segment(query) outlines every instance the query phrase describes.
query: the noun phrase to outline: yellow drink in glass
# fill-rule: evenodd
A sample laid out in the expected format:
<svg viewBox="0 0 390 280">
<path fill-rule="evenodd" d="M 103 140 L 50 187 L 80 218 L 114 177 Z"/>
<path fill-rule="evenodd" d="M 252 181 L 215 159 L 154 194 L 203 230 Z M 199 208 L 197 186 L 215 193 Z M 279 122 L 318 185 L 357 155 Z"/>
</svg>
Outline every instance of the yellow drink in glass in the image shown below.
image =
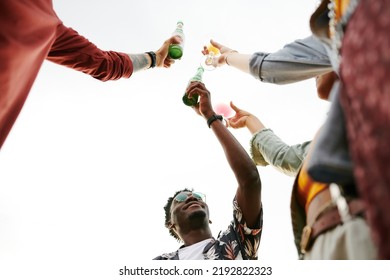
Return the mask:
<svg viewBox="0 0 390 280">
<path fill-rule="evenodd" d="M 220 54 L 219 49 L 215 47 L 211 44 L 210 43 L 207 47 L 208 51 L 213 53 L 214 55 L 218 55 Z"/>
</svg>

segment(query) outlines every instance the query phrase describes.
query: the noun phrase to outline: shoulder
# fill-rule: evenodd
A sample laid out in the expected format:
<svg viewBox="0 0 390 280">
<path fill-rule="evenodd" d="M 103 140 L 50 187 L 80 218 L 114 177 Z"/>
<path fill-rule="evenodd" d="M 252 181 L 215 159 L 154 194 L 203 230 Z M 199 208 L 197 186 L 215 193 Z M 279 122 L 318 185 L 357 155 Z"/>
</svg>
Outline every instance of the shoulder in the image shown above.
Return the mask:
<svg viewBox="0 0 390 280">
<path fill-rule="evenodd" d="M 178 251 L 176 251 L 169 253 L 165 253 L 161 255 L 154 258 L 152 259 L 155 260 L 165 260 L 178 259 Z"/>
</svg>

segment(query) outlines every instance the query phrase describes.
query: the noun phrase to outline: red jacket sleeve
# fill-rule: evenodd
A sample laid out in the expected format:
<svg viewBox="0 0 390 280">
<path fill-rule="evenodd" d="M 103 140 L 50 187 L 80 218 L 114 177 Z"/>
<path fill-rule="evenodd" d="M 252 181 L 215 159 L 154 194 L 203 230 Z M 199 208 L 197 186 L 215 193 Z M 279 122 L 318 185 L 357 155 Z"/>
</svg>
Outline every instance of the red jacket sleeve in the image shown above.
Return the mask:
<svg viewBox="0 0 390 280">
<path fill-rule="evenodd" d="M 82 72 L 102 81 L 115 80 L 119 79 L 123 77 L 129 78 L 132 74 L 133 70 L 133 65 L 131 60 L 127 54 L 113 51 L 105 51 L 101 50 L 95 45 L 72 29 L 60 24 L 57 28 L 57 35 L 55 40 L 47 57 L 48 60 L 71 68 Z"/>
</svg>

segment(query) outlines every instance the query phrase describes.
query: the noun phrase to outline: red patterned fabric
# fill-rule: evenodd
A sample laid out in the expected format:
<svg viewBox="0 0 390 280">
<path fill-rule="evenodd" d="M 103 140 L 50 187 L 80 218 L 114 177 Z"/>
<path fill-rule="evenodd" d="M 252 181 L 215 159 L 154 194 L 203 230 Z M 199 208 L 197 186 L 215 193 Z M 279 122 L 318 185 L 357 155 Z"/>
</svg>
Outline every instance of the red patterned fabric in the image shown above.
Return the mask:
<svg viewBox="0 0 390 280">
<path fill-rule="evenodd" d="M 345 112 L 347 131 L 351 154 L 355 166 L 354 171 L 357 181 L 358 189 L 367 206 L 367 220 L 372 230 L 373 237 L 378 247 L 379 259 L 390 259 L 390 0 L 362 0 L 348 23 L 341 50 L 342 59 L 340 68 L 341 78 L 344 84 L 344 91 L 340 94 L 341 103 Z"/>
<path fill-rule="evenodd" d="M 128 55 L 123 53 L 102 50 L 70 28 L 64 26 L 53 10 L 52 0 L 21 1 L 17 0 L 0 0 L 0 148 L 7 137 L 23 106 L 42 64 L 45 59 L 83 72 L 103 81 L 118 79 L 122 77 L 130 77 L 133 71 L 133 65 Z"/>
</svg>

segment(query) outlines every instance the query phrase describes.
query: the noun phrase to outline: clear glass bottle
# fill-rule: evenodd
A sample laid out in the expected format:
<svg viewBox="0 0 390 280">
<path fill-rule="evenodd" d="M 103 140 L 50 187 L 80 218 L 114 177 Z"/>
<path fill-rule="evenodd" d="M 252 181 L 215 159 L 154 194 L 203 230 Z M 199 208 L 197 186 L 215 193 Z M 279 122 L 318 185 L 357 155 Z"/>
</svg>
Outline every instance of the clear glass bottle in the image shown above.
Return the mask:
<svg viewBox="0 0 390 280">
<path fill-rule="evenodd" d="M 191 99 L 190 97 L 189 99 L 187 92 L 185 92 L 182 98 L 183 103 L 188 106 L 195 106 L 198 102 L 199 96 L 196 94 L 192 95 Z M 204 74 L 204 69 L 201 65 L 200 67 L 198 67 L 196 74 L 191 78 L 188 84 L 188 85 L 192 82 L 197 81 L 202 82 L 203 72 Z"/>
<path fill-rule="evenodd" d="M 175 59 L 179 59 L 181 58 L 183 54 L 184 42 L 185 38 L 183 30 L 183 25 L 184 25 L 182 21 L 178 21 L 177 24 L 175 31 L 172 34 L 172 36 L 177 36 L 181 38 L 181 42 L 178 44 L 171 44 L 169 47 L 169 54 L 170 58 Z"/>
</svg>

